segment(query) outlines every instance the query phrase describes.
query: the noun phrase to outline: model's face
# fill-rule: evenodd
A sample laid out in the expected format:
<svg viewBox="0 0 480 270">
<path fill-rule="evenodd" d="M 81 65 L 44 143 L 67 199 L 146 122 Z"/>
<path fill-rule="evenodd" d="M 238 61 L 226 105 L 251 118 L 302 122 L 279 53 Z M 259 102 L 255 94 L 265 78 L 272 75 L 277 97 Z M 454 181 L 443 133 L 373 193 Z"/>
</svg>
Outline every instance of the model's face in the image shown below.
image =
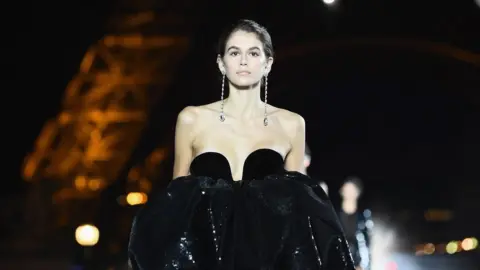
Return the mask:
<svg viewBox="0 0 480 270">
<path fill-rule="evenodd" d="M 358 198 L 360 194 L 359 190 L 355 184 L 346 182 L 348 183 L 346 183 L 344 184 L 341 189 L 341 194 L 344 199 L 348 199 L 353 200 Z"/>
<path fill-rule="evenodd" d="M 261 81 L 262 77 L 267 75 L 270 70 L 273 59 L 271 58 L 267 58 L 263 49 L 263 44 L 257 37 L 255 33 L 250 33 L 240 30 L 232 33 L 226 44 L 225 53 L 224 57 L 219 57 L 218 62 L 220 71 L 225 74 L 231 83 L 240 87 L 246 87 L 257 84 Z"/>
</svg>

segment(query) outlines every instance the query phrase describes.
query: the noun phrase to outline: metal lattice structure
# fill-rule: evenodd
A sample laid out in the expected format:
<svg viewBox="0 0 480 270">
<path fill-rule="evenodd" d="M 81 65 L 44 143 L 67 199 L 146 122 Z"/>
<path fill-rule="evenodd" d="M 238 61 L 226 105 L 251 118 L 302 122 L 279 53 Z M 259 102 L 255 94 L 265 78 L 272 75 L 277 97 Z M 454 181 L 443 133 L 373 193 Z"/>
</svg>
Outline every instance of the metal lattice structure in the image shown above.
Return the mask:
<svg viewBox="0 0 480 270">
<path fill-rule="evenodd" d="M 169 84 L 180 61 L 185 55 L 189 47 L 188 30 L 188 22 L 180 16 L 178 10 L 188 10 L 188 6 L 180 1 L 174 3 L 144 0 L 132 2 L 119 3 L 108 26 L 108 34 L 88 49 L 81 63 L 78 73 L 68 85 L 66 89 L 61 111 L 56 118 L 47 121 L 37 140 L 33 151 L 25 160 L 23 175 L 26 180 L 45 179 L 57 180 L 61 187 L 54 198 L 61 201 L 70 198 L 89 197 L 115 181 L 135 147 L 147 122 L 148 114 L 152 107 L 162 96 Z M 152 160 L 158 162 L 159 151 L 152 153 Z M 142 178 L 134 171 L 130 175 L 136 179 Z"/>
</svg>

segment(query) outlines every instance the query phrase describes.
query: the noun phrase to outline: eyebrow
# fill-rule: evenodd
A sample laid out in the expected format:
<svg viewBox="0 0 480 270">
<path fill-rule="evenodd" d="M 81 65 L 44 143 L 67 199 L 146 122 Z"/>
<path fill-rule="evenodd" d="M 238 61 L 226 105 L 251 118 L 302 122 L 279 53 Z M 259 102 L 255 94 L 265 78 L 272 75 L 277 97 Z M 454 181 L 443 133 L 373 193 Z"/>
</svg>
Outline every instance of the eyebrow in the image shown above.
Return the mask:
<svg viewBox="0 0 480 270">
<path fill-rule="evenodd" d="M 234 49 L 240 50 L 240 48 L 236 46 L 231 46 L 226 50 L 228 51 Z M 250 48 L 247 50 L 256 50 L 254 49 L 260 50 L 260 48 L 256 46 Z"/>
</svg>

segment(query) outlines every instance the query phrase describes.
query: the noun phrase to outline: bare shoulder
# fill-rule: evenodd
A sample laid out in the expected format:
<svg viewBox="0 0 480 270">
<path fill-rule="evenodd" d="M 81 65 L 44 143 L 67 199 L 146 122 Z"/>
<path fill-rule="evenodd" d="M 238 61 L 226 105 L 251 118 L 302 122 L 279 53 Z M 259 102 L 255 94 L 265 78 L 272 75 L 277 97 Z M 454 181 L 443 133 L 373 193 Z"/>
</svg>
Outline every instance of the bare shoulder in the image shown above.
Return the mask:
<svg viewBox="0 0 480 270">
<path fill-rule="evenodd" d="M 285 109 L 279 108 L 277 108 L 272 106 L 272 111 L 274 111 L 277 118 L 282 126 L 292 137 L 296 136 L 299 132 L 304 132 L 305 128 L 305 121 L 303 117 L 299 114 Z"/>
<path fill-rule="evenodd" d="M 194 106 L 187 106 L 181 110 L 177 117 L 177 123 L 179 124 L 190 125 L 196 122 L 198 115 L 198 107 Z"/>
<path fill-rule="evenodd" d="M 283 120 L 287 123 L 295 125 L 295 126 L 300 125 L 304 125 L 305 122 L 303 117 L 299 114 L 285 109 L 278 109 L 281 116 Z"/>
<path fill-rule="evenodd" d="M 220 103 L 218 102 L 213 102 L 213 103 L 195 106 L 188 106 L 183 109 L 179 114 L 177 118 L 177 123 L 182 124 L 192 124 L 196 123 L 201 125 L 205 123 L 210 121 L 212 115 L 219 113 Z"/>
</svg>

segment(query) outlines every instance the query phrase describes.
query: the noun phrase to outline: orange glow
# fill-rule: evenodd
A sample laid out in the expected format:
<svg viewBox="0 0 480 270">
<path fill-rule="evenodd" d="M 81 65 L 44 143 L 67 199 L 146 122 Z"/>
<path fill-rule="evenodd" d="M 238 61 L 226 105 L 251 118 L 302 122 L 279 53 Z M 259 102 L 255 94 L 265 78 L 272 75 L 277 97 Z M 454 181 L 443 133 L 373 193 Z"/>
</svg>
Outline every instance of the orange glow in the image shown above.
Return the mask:
<svg viewBox="0 0 480 270">
<path fill-rule="evenodd" d="M 87 180 L 85 176 L 79 175 L 81 176 L 77 176 L 74 182 L 75 187 L 79 190 L 84 190 L 86 188 L 87 184 Z"/>
<path fill-rule="evenodd" d="M 429 243 L 424 246 L 423 250 L 425 254 L 430 255 L 434 253 L 435 252 L 435 248 L 434 244 L 430 243 Z"/>
<path fill-rule="evenodd" d="M 452 219 L 453 217 L 453 212 L 449 210 L 435 209 L 430 209 L 426 211 L 424 215 L 426 220 L 429 221 L 447 221 Z"/>
<path fill-rule="evenodd" d="M 468 251 L 475 249 L 478 247 L 478 240 L 475 238 L 466 238 L 461 242 L 461 246 L 463 250 Z"/>
<path fill-rule="evenodd" d="M 145 193 L 141 192 L 131 192 L 127 194 L 126 200 L 129 205 L 137 205 L 146 203 L 147 199 L 147 195 Z"/>
<path fill-rule="evenodd" d="M 102 182 L 104 182 L 100 179 L 96 178 L 92 179 L 91 178 L 88 182 L 88 187 L 93 191 L 98 191 L 102 186 Z"/>
<path fill-rule="evenodd" d="M 24 167 L 23 171 L 23 175 L 26 180 L 31 180 L 33 177 L 38 165 L 38 163 L 34 156 L 27 156 Z"/>
<path fill-rule="evenodd" d="M 57 183 L 58 190 L 53 191 L 52 201 L 56 204 L 61 204 L 71 200 L 88 200 L 96 197 L 101 190 L 118 179 L 137 144 L 146 124 L 149 114 L 176 72 L 176 61 L 182 58 L 188 50 L 189 36 L 145 35 L 134 31 L 127 35 L 106 35 L 103 39 L 89 47 L 79 66 L 78 72 L 66 86 L 65 92 L 61 105 L 61 109 L 54 118 L 47 120 L 34 145 L 33 150 L 25 159 L 22 170 L 22 175 L 25 181 L 48 179 Z M 152 185 L 151 180 L 160 177 L 158 164 L 167 157 L 168 148 L 163 147 L 154 151 L 152 155 L 137 165 L 139 170 L 131 172 L 135 179 L 133 186 L 127 189 L 143 192 L 134 192 L 122 197 L 119 202 L 133 205 L 146 203 L 147 199 L 145 192 L 149 192 Z M 130 16 L 125 23 L 132 27 L 157 19 L 155 12 L 150 11 Z"/>
</svg>

